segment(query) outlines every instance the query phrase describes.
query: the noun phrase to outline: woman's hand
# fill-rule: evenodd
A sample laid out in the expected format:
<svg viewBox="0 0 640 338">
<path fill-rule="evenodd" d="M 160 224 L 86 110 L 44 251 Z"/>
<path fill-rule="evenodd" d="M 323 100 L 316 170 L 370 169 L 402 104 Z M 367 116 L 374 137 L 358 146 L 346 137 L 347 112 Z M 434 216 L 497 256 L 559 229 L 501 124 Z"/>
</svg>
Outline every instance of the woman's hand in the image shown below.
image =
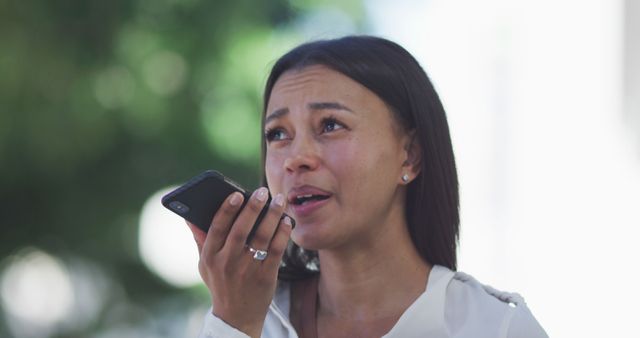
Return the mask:
<svg viewBox="0 0 640 338">
<path fill-rule="evenodd" d="M 261 222 L 248 247 L 246 243 L 249 232 L 268 199 L 268 189 L 260 188 L 253 193 L 246 205 L 238 215 L 244 199 L 242 194 L 235 192 L 228 197 L 213 218 L 209 231 L 205 233 L 194 225 L 187 222 L 194 235 L 200 255 L 199 268 L 200 275 L 210 291 L 213 305 L 213 314 L 239 330 L 253 337 L 260 336 L 268 308 L 275 292 L 278 268 L 289 239 L 291 231 L 291 221 L 286 217 L 281 222 L 281 217 L 284 211 L 286 200 L 281 193 L 272 199 L 267 213 Z M 263 260 L 255 259 L 249 247 L 268 252 L 267 257 Z"/>
</svg>

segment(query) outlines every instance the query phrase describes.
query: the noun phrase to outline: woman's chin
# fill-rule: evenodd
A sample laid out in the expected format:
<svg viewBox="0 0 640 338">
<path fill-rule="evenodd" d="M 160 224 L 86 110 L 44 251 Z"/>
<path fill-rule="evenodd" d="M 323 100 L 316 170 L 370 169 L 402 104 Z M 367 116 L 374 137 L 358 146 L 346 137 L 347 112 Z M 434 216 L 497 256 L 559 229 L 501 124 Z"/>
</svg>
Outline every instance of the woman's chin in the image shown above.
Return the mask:
<svg viewBox="0 0 640 338">
<path fill-rule="evenodd" d="M 317 231 L 313 231 L 316 229 L 305 229 L 304 227 L 296 226 L 291 235 L 291 240 L 296 244 L 302 248 L 306 250 L 311 250 L 315 251 L 320 250 L 327 247 L 327 240 Z"/>
</svg>

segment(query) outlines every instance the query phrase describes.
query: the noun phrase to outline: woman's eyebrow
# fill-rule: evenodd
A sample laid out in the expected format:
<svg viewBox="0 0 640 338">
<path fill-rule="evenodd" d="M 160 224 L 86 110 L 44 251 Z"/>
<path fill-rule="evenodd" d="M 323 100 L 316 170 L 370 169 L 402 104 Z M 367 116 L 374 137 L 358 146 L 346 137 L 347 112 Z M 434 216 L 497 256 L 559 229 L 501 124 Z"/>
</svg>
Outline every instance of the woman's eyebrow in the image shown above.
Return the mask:
<svg viewBox="0 0 640 338">
<path fill-rule="evenodd" d="M 264 123 L 265 125 L 269 123 L 271 121 L 275 119 L 277 119 L 289 113 L 289 109 L 287 108 L 282 108 L 275 110 L 273 113 L 266 117 Z"/>
<path fill-rule="evenodd" d="M 351 109 L 344 105 L 337 102 L 312 102 L 307 105 L 308 109 L 313 111 L 316 110 L 342 110 L 347 111 L 353 113 Z M 285 107 L 286 108 L 281 108 L 276 110 L 264 119 L 266 124 L 275 119 L 281 118 L 289 113 L 289 109 Z"/>
<path fill-rule="evenodd" d="M 311 110 L 343 110 L 354 113 L 353 112 L 350 108 L 349 108 L 337 102 L 317 102 L 313 103 L 309 103 L 307 107 Z"/>
</svg>

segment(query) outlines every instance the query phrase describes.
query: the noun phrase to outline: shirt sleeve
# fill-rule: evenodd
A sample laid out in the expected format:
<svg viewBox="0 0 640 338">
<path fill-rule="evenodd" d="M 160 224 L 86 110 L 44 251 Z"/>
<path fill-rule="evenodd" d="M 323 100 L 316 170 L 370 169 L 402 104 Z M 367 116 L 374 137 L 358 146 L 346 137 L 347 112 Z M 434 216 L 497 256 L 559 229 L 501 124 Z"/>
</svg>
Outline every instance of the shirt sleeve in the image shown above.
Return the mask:
<svg viewBox="0 0 640 338">
<path fill-rule="evenodd" d="M 204 319 L 204 324 L 198 338 L 251 338 L 250 336 L 228 324 L 213 314 L 210 309 Z"/>
<path fill-rule="evenodd" d="M 509 338 L 548 338 L 547 334 L 532 314 L 526 305 L 518 305 L 510 321 L 507 336 Z"/>
</svg>

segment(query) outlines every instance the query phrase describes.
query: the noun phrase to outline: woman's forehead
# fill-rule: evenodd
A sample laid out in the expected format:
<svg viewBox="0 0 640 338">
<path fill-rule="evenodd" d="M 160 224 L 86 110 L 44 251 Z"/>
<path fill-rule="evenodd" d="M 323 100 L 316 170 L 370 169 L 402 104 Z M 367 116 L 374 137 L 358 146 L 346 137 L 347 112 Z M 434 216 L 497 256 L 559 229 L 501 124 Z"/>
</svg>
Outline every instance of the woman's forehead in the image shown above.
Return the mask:
<svg viewBox="0 0 640 338">
<path fill-rule="evenodd" d="M 347 105 L 352 105 L 356 107 L 372 101 L 381 101 L 375 94 L 362 85 L 343 74 L 325 66 L 319 65 L 313 65 L 301 69 L 297 69 L 286 71 L 276 82 L 271 93 L 268 104 L 267 115 L 273 111 L 284 108 L 289 105 L 300 104 L 309 104 L 305 101 L 338 102 Z"/>
<path fill-rule="evenodd" d="M 346 76 L 332 69 L 322 65 L 313 65 L 298 69 L 292 69 L 283 73 L 276 82 L 272 91 L 272 96 L 274 92 L 293 91 L 303 89 L 307 89 L 311 86 L 321 87 L 324 86 L 328 86 L 328 88 L 345 84 L 349 84 L 353 85 L 355 82 Z"/>
</svg>

